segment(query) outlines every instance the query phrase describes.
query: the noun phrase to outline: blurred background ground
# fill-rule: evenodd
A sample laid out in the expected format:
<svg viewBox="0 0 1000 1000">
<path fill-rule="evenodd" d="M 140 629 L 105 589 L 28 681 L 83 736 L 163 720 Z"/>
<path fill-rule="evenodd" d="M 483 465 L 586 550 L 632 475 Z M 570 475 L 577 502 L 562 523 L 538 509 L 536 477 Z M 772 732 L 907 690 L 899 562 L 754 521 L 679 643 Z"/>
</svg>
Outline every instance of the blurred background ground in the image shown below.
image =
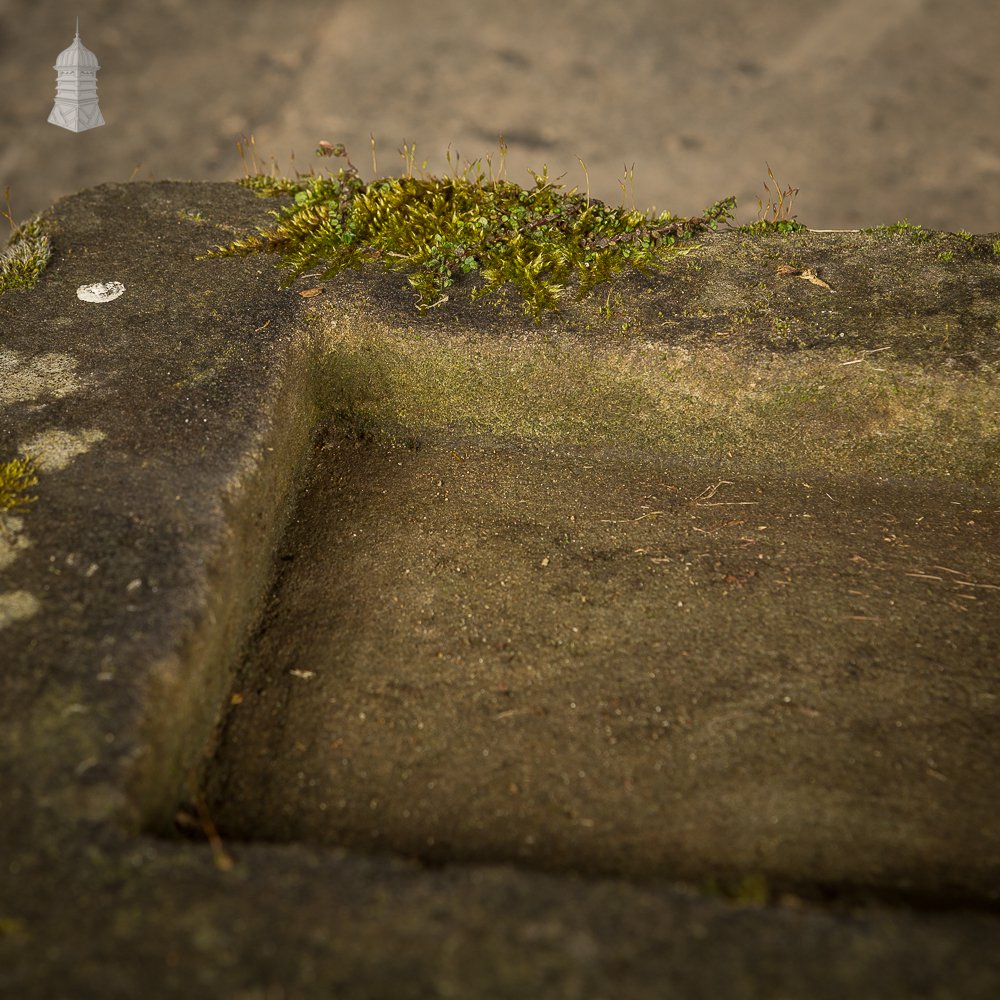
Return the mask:
<svg viewBox="0 0 1000 1000">
<path fill-rule="evenodd" d="M 799 187 L 798 219 L 815 228 L 848 228 L 908 219 L 933 228 L 1000 231 L 1000 15 L 995 0 L 600 0 L 472 2 L 466 0 L 297 0 L 263 3 L 216 0 L 0 0 L 0 187 L 11 186 L 15 215 L 22 218 L 66 194 L 105 181 L 136 179 L 229 179 L 243 175 L 235 140 L 252 132 L 260 158 L 274 157 L 284 172 L 321 165 L 312 154 L 319 139 L 345 143 L 364 177 L 372 176 L 370 133 L 376 136 L 379 174 L 399 173 L 402 143 L 416 144 L 416 162 L 441 173 L 449 143 L 463 161 L 496 152 L 499 133 L 507 138 L 509 178 L 530 184 L 527 167 L 565 176 L 565 184 L 586 188 L 585 162 L 592 195 L 618 205 L 625 165 L 636 167 L 626 204 L 690 215 L 732 192 L 739 196 L 741 221 L 755 216 L 768 161 L 781 182 Z M 83 42 L 100 58 L 99 98 L 107 126 L 77 135 L 47 123 L 55 91 L 54 58 L 72 42 L 77 13 Z"/>
</svg>

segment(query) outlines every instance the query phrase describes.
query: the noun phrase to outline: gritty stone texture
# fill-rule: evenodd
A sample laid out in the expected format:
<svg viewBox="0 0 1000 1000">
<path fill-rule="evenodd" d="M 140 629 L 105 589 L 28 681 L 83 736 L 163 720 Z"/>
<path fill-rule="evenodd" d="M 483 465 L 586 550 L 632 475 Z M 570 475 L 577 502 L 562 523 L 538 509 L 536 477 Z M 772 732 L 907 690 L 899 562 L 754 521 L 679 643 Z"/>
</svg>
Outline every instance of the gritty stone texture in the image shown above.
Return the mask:
<svg viewBox="0 0 1000 1000">
<path fill-rule="evenodd" d="M 714 440 L 717 451 L 694 470 L 714 484 L 731 438 L 741 427 L 739 472 L 764 476 L 774 455 L 747 430 L 801 420 L 823 487 L 862 477 L 826 421 L 845 398 L 855 425 L 864 396 L 846 384 L 840 397 L 777 392 L 795 372 L 824 373 L 885 344 L 893 345 L 902 402 L 878 399 L 899 427 L 911 427 L 918 389 L 936 402 L 932 439 L 958 442 L 937 462 L 905 435 L 884 486 L 964 515 L 924 536 L 917 508 L 901 539 L 917 557 L 964 545 L 981 601 L 996 601 L 997 468 L 994 450 L 996 340 L 984 318 L 997 310 L 995 265 L 977 245 L 951 267 L 905 242 L 842 244 L 830 236 L 706 246 L 704 284 L 694 271 L 620 282 L 621 314 L 605 317 L 586 305 L 534 332 L 514 305 L 500 315 L 456 292 L 450 312 L 416 318 L 402 278 L 355 275 L 327 284 L 323 307 L 279 286 L 272 260 L 254 257 L 195 262 L 194 255 L 268 220 L 270 204 L 233 185 L 161 183 L 96 187 L 57 204 L 50 214 L 54 259 L 36 287 L 0 297 L 0 333 L 6 368 L 20 384 L 0 410 L 0 455 L 37 440 L 87 440 L 87 451 L 63 450 L 64 465 L 41 471 L 37 503 L 11 520 L 0 591 L 0 994 L 16 996 L 631 997 L 994 997 L 1000 984 L 996 836 L 975 810 L 996 799 L 996 619 L 981 609 L 935 618 L 936 642 L 952 642 L 967 699 L 948 704 L 950 724 L 967 727 L 955 758 L 978 763 L 914 785 L 913 816 L 948 787 L 957 837 L 967 821 L 984 843 L 956 894 L 932 878 L 917 894 L 901 884 L 856 896 L 811 895 L 807 884 L 773 885 L 739 857 L 736 871 L 669 865 L 627 878 L 615 864 L 586 876 L 565 861 L 485 855 L 465 863 L 362 852 L 279 830 L 287 842 L 180 840 L 174 828 L 205 830 L 201 783 L 219 742 L 218 724 L 242 688 L 244 652 L 272 619 L 274 600 L 300 584 L 283 569 L 317 452 L 333 441 L 350 450 L 341 514 L 360 496 L 357 520 L 400 517 L 390 488 L 365 500 L 374 448 L 415 452 L 422 434 L 462 455 L 486 434 L 482 420 L 538 456 L 589 448 L 611 461 L 616 411 L 625 451 L 661 462 Z M 743 373 L 771 372 L 763 410 L 743 398 L 726 425 L 693 421 L 686 438 L 649 402 L 659 390 L 613 352 L 624 321 L 636 338 L 690 352 L 675 374 L 677 400 L 715 399 Z M 470 401 L 501 377 L 482 344 L 507 338 L 537 364 L 524 370 L 534 429 L 513 404 L 478 414 Z M 780 284 L 770 254 L 820 263 L 848 315 L 846 345 L 829 344 L 809 283 Z M 545 338 L 558 342 L 567 365 L 590 347 L 619 362 L 630 387 L 562 375 L 545 358 Z M 868 676 L 870 702 L 906 696 L 940 665 L 914 661 L 906 678 Z M 111 303 L 81 304 L 75 288 L 96 280 L 121 280 L 129 292 Z M 277 698 L 259 736 L 275 745 L 294 714 Z M 810 451 L 787 435 L 788 471 L 803 480 Z M 880 596 L 912 615 L 925 609 L 915 588 Z M 549 557 L 568 593 L 601 565 L 571 570 Z M 739 573 L 705 566 L 704 584 L 738 590 Z M 933 737 L 941 718 L 928 706 L 905 723 Z M 828 717 L 831 768 L 852 748 Z M 691 672 L 693 692 L 706 699 L 726 681 Z M 456 710 L 446 685 L 413 708 Z M 710 342 L 723 326 L 749 350 L 727 352 Z M 861 309 L 871 289 L 866 247 L 886 292 Z M 441 531 L 468 527 L 436 498 Z M 299 602 L 305 639 L 324 609 Z M 442 564 L 442 594 L 458 594 L 461 581 Z M 806 733 L 816 717 L 796 712 L 787 723 Z M 480 373 L 471 390 L 453 365 Z M 300 693 L 315 679 L 281 676 Z M 745 323 L 733 318 L 741 298 L 751 303 Z M 567 496 L 563 485 L 548 494 L 554 510 Z M 535 561 L 529 518 L 522 550 Z M 885 564 L 902 569 L 906 553 L 897 549 Z M 905 259 L 915 288 L 900 290 Z M 720 752 L 707 729 L 702 754 Z M 420 363 L 402 365 L 407 342 Z M 718 358 L 721 375 L 698 363 Z M 206 221 L 179 218 L 194 208 Z"/>
<path fill-rule="evenodd" d="M 11 623 L 28 618 L 36 614 L 40 606 L 38 600 L 31 594 L 25 591 L 14 591 L 0 594 L 0 629 L 4 628 Z"/>
<path fill-rule="evenodd" d="M 20 401 L 33 400 L 41 396 L 57 398 L 80 390 L 80 383 L 73 373 L 77 362 L 71 356 L 54 353 L 38 356 L 21 355 L 16 352 L 0 348 L 0 401 L 5 405 Z"/>
<path fill-rule="evenodd" d="M 36 457 L 36 463 L 40 470 L 53 471 L 66 468 L 75 458 L 89 451 L 92 446 L 106 437 L 102 430 L 84 429 L 74 432 L 55 430 L 42 432 L 24 442 L 21 446 L 21 451 Z"/>
</svg>

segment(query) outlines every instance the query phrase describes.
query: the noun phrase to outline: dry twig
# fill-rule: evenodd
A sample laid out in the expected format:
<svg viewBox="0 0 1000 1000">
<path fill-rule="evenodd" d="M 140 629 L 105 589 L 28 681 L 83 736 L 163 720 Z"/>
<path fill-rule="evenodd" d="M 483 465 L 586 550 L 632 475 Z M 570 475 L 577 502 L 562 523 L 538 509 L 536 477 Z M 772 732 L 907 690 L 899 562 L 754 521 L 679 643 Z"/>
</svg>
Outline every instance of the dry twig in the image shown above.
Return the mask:
<svg viewBox="0 0 1000 1000">
<path fill-rule="evenodd" d="M 797 276 L 813 284 L 831 291 L 834 291 L 829 284 L 818 276 L 818 272 L 813 268 L 795 268 L 786 264 L 778 265 L 777 273 L 782 276 Z"/>
</svg>

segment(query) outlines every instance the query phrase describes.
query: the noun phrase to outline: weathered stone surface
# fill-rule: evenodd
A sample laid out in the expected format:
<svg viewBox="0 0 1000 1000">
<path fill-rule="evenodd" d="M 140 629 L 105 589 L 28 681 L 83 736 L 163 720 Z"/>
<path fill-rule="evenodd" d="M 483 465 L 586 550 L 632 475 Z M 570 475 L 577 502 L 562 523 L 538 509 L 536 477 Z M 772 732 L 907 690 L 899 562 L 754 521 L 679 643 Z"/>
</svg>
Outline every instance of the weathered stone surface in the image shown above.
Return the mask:
<svg viewBox="0 0 1000 1000">
<path fill-rule="evenodd" d="M 996 797 L 998 459 L 997 455 L 998 273 L 991 237 L 916 245 L 896 236 L 717 237 L 657 278 L 625 278 L 608 296 L 532 328 L 512 300 L 499 315 L 457 293 L 447 308 L 416 317 L 401 276 L 344 275 L 311 300 L 281 287 L 267 258 L 194 261 L 194 255 L 267 218 L 268 203 L 231 184 L 102 185 L 59 203 L 52 212 L 54 259 L 36 287 L 0 297 L 0 457 L 32 446 L 42 456 L 38 503 L 4 525 L 0 566 L 0 992 L 17 996 L 162 995 L 416 997 L 994 996 L 1000 982 Z M 900 779 L 914 818 L 933 810 L 940 869 L 875 867 L 869 881 L 844 877 L 842 858 L 817 854 L 819 899 L 801 850 L 795 871 L 736 852 L 730 869 L 710 851 L 688 867 L 668 855 L 637 873 L 614 855 L 590 877 L 560 869 L 559 856 L 520 859 L 467 842 L 433 864 L 345 850 L 274 813 L 267 834 L 290 842 L 205 844 L 169 838 L 177 811 L 224 813 L 228 799 L 210 800 L 229 764 L 209 763 L 233 693 L 252 703 L 246 657 L 288 593 L 316 578 L 324 509 L 298 490 L 325 468 L 342 477 L 338 503 L 408 552 L 398 518 L 436 508 L 438 541 L 469 523 L 460 480 L 447 504 L 392 490 L 377 462 L 397 449 L 400 462 L 452 449 L 488 466 L 490 449 L 564 469 L 554 490 L 528 489 L 546 543 L 568 494 L 567 462 L 685 474 L 685 512 L 710 546 L 771 545 L 756 522 L 698 507 L 698 485 L 755 484 L 780 516 L 836 520 L 796 489 L 828 492 L 845 536 L 857 530 L 859 586 L 888 630 L 855 640 L 885 651 L 889 631 L 910 653 L 923 627 L 929 653 L 865 675 L 865 699 L 908 728 Z M 691 601 L 737 660 L 745 629 L 770 629 L 776 655 L 798 656 L 811 630 L 750 613 L 756 605 L 723 604 L 728 564 L 708 592 L 691 585 Z M 268 677 L 265 662 L 259 744 L 278 748 L 300 721 L 320 720 L 304 738 L 319 739 L 326 716 L 294 705 L 287 673 Z M 826 584 L 795 581 L 823 643 L 878 623 L 840 621 L 852 609 L 836 570 Z M 825 714 L 831 775 L 862 775 L 845 764 L 855 746 L 897 748 L 887 733 L 853 731 Z M 732 751 L 724 715 L 688 706 L 709 756 Z M 389 704 L 378 629 L 368 643 L 373 675 L 343 695 Z M 425 591 L 484 603 L 485 571 L 461 581 L 427 578 Z M 445 682 L 401 695 L 414 711 L 460 711 Z M 706 673 L 691 672 L 688 695 L 719 703 L 728 680 L 720 660 Z M 801 702 L 792 724 L 802 737 L 828 704 L 862 720 L 840 689 L 824 704 Z M 344 568 L 359 583 L 390 565 L 391 552 L 372 544 Z M 107 304 L 79 301 L 79 285 L 120 280 L 126 293 Z M 324 609 L 295 603 L 304 640 L 322 635 Z M 834 291 L 776 272 L 780 264 L 816 268 Z M 895 809 L 890 769 L 861 794 Z M 592 561 L 558 569 L 566 593 L 585 585 Z M 929 560 L 961 556 L 962 589 Z M 783 538 L 794 548 L 823 538 L 788 522 Z M 294 756 L 278 756 L 272 775 L 293 782 Z M 312 453 L 331 442 L 346 453 L 325 467 Z M 301 810 L 303 802 L 267 793 L 266 808 Z M 950 746 L 948 767 L 924 757 L 925 746 Z M 625 614 L 630 604 L 608 590 L 605 614 Z M 469 712 L 454 732 L 479 733 L 483 723 Z M 642 515 L 626 495 L 612 519 Z M 644 549 L 631 526 L 614 545 Z M 234 797 L 233 830 L 250 814 Z M 518 600 L 529 618 L 535 605 L 529 587 Z M 706 795 L 706 832 L 719 814 Z M 298 579 L 280 556 L 307 565 Z M 570 837 L 569 868 L 583 866 Z M 661 524 L 658 544 L 679 544 Z M 477 683 L 466 665 L 458 689 Z M 898 830 L 901 855 L 914 845 Z M 715 874 L 726 891 L 706 891 Z"/>
</svg>

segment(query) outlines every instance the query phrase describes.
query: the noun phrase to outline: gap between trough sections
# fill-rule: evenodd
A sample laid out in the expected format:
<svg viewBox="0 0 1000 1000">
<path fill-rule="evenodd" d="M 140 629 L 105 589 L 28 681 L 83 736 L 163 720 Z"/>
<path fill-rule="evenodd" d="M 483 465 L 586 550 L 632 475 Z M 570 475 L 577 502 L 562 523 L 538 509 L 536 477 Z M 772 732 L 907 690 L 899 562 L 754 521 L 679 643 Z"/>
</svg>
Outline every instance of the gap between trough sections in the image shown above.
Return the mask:
<svg viewBox="0 0 1000 1000">
<path fill-rule="evenodd" d="M 300 332 L 293 333 L 286 356 L 278 361 L 283 370 L 272 386 L 270 416 L 243 458 L 250 458 L 250 470 L 221 501 L 220 545 L 213 560 L 203 567 L 206 597 L 202 614 L 176 653 L 153 667 L 146 702 L 142 746 L 127 781 L 133 821 L 141 831 L 171 837 L 178 803 L 189 800 L 206 756 L 212 752 L 218 723 L 243 646 L 258 617 L 270 586 L 274 552 L 290 518 L 320 415 L 315 379 L 317 351 L 310 337 Z"/>
</svg>

